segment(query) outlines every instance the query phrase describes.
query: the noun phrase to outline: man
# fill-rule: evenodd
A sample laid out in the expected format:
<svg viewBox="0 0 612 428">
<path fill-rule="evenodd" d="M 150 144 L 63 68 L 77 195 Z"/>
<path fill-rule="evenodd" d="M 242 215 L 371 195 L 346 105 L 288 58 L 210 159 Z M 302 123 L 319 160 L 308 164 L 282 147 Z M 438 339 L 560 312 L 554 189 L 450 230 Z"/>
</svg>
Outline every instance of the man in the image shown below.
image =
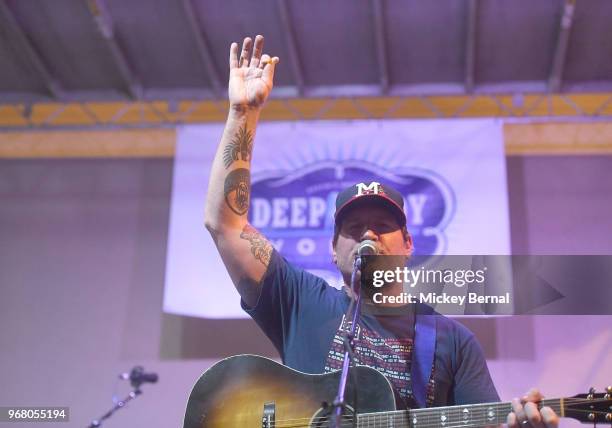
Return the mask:
<svg viewBox="0 0 612 428">
<path fill-rule="evenodd" d="M 254 42 L 245 37 L 239 57 L 237 44 L 233 42 L 230 49 L 229 116 L 212 167 L 206 210 L 206 223 L 230 276 L 242 299 L 243 308 L 251 315 L 273 342 L 286 365 L 305 372 L 317 373 L 339 369 L 342 358 L 342 331 L 348 327 L 343 317 L 350 300 L 346 292 L 332 288 L 321 279 L 291 265 L 279 255 L 262 235 L 247 222 L 250 193 L 250 165 L 256 126 L 261 109 L 272 89 L 275 66 L 280 59 L 263 54 L 263 36 L 257 36 Z M 397 255 L 407 258 L 412 253 L 412 240 L 407 230 L 402 197 L 390 187 L 376 183 L 363 183 L 348 188 L 339 193 L 336 205 L 335 230 L 333 241 L 333 260 L 348 285 L 357 248 L 365 240 L 371 240 L 381 254 Z M 438 317 L 434 362 L 427 390 L 427 405 L 433 406 L 498 401 L 482 352 L 472 333 L 457 323 L 445 317 Z M 360 363 L 374 366 L 392 382 L 401 406 L 410 406 L 413 402 L 409 370 L 414 342 L 415 311 L 412 306 L 389 304 L 375 305 L 365 296 L 363 314 L 356 337 L 356 354 Z M 533 402 L 541 399 L 540 394 L 533 389 L 527 396 L 513 402 L 513 413 L 508 414 L 508 425 L 513 426 L 556 427 L 559 419 L 550 408 L 539 410 Z M 402 291 L 402 283 L 384 287 L 382 291 L 388 296 L 397 295 Z"/>
</svg>

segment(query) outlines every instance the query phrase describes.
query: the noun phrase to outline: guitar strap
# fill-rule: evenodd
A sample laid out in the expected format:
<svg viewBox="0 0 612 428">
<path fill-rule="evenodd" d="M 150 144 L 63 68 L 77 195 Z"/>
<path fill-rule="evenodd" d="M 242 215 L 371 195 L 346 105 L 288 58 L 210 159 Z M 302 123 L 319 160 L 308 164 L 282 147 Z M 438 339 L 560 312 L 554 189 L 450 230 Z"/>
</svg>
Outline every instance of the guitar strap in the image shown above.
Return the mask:
<svg viewBox="0 0 612 428">
<path fill-rule="evenodd" d="M 427 314 L 420 313 L 417 310 L 415 325 L 415 335 L 414 348 L 411 365 L 411 376 L 413 396 L 420 408 L 426 407 L 427 403 L 427 390 L 433 366 L 436 338 L 436 316 Z"/>
</svg>

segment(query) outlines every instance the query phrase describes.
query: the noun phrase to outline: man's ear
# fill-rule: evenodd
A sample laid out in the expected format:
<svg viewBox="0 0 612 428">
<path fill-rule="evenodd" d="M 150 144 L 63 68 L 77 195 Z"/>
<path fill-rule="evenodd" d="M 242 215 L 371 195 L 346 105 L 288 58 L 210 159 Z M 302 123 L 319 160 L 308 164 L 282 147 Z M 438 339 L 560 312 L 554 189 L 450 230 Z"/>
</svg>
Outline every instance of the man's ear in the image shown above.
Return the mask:
<svg viewBox="0 0 612 428">
<path fill-rule="evenodd" d="M 412 236 L 410 234 L 407 230 L 408 229 L 404 228 L 404 233 L 405 249 L 407 253 L 408 256 L 412 255 L 414 249 Z"/>
<path fill-rule="evenodd" d="M 332 244 L 332 260 L 333 264 L 337 266 L 337 255 L 334 244 L 333 246 Z"/>
</svg>

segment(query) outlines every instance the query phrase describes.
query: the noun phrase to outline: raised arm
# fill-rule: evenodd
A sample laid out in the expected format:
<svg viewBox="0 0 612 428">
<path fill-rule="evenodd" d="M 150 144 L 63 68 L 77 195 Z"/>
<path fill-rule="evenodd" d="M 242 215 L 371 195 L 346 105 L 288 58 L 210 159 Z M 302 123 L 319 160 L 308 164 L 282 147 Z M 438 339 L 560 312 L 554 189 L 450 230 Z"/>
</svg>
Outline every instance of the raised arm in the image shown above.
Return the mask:
<svg viewBox="0 0 612 428">
<path fill-rule="evenodd" d="M 269 263 L 272 250 L 271 244 L 255 229 L 247 221 L 251 189 L 250 184 L 250 168 L 256 128 L 261 109 L 273 87 L 273 78 L 275 66 L 280 59 L 262 55 L 264 38 L 258 35 L 253 43 L 250 38 L 245 38 L 238 58 L 238 43 L 231 43 L 229 63 L 230 73 L 228 93 L 230 104 L 227 122 L 212 166 L 205 211 L 205 224 L 212 236 L 232 280 L 245 303 L 251 307 L 256 304 L 260 291 L 260 283 Z"/>
</svg>

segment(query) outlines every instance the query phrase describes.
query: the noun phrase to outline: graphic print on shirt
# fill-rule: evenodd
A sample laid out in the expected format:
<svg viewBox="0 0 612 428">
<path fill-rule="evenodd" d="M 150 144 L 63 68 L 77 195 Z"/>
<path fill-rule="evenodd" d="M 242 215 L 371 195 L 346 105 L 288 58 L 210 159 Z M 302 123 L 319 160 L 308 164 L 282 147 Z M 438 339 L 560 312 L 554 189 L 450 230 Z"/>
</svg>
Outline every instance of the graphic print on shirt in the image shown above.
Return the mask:
<svg viewBox="0 0 612 428">
<path fill-rule="evenodd" d="M 413 344 L 412 338 L 383 337 L 378 333 L 370 330 L 359 324 L 356 329 L 355 338 L 355 352 L 358 364 L 377 368 L 391 383 L 399 396 L 405 404 L 412 396 L 410 377 L 410 366 Z M 350 332 L 351 321 L 346 320 L 343 314 L 340 326 L 336 332 L 329 351 L 324 369 L 326 373 L 341 370 L 344 357 L 343 332 Z"/>
</svg>

